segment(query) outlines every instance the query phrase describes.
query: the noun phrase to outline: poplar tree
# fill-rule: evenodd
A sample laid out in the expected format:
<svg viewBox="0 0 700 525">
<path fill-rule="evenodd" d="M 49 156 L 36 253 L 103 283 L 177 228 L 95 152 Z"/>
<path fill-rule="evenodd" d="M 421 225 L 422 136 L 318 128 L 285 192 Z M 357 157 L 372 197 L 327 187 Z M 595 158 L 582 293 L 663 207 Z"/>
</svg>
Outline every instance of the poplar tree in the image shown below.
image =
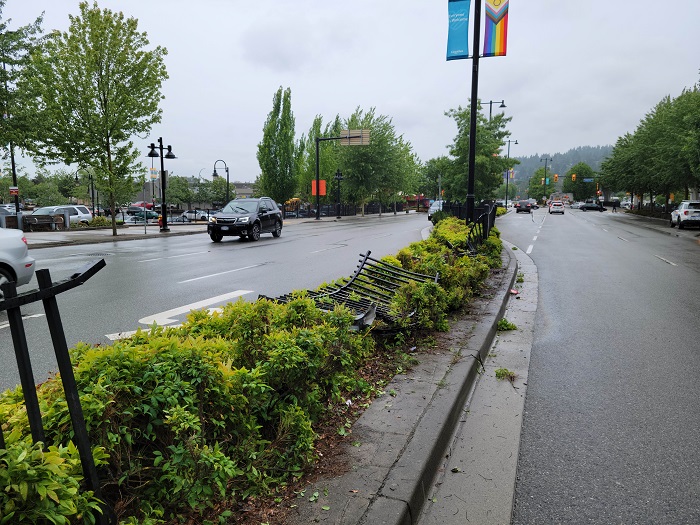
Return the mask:
<svg viewBox="0 0 700 525">
<path fill-rule="evenodd" d="M 263 130 L 263 139 L 258 145 L 257 157 L 261 172 L 256 183 L 259 192 L 278 202 L 282 203 L 294 196 L 296 189 L 296 154 L 294 138 L 295 130 L 295 122 L 291 108 L 291 90 L 280 87 L 273 97 L 273 107 L 266 120 Z"/>
<path fill-rule="evenodd" d="M 135 145 L 131 137 L 147 135 L 154 124 L 161 121 L 162 111 L 159 107 L 162 82 L 168 78 L 164 62 L 167 50 L 159 46 L 149 50 L 149 42 L 145 33 L 138 32 L 138 21 L 107 9 L 100 10 L 96 2 L 91 8 L 86 1 L 79 4 L 80 15 L 69 16 L 70 26 L 67 32 L 54 31 L 47 37 L 26 68 L 23 82 L 33 98 L 26 111 L 37 116 L 32 153 L 39 162 L 75 164 L 89 169 L 98 188 L 108 196 L 112 219 L 113 235 L 116 235 L 115 203 L 118 196 L 130 192 L 145 179 L 145 168 L 138 159 L 145 156 L 146 144 Z"/>
</svg>

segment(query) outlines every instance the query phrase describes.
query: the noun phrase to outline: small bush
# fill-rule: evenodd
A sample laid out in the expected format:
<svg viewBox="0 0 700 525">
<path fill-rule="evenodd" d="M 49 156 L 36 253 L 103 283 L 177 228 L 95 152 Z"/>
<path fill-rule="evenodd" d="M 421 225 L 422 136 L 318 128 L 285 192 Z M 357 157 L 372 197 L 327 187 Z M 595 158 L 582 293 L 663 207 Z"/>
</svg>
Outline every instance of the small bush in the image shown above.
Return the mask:
<svg viewBox="0 0 700 525">
<path fill-rule="evenodd" d="M 517 330 L 517 326 L 509 321 L 505 318 L 503 318 L 498 321 L 497 326 L 497 330 L 500 331 L 506 331 Z"/>
</svg>

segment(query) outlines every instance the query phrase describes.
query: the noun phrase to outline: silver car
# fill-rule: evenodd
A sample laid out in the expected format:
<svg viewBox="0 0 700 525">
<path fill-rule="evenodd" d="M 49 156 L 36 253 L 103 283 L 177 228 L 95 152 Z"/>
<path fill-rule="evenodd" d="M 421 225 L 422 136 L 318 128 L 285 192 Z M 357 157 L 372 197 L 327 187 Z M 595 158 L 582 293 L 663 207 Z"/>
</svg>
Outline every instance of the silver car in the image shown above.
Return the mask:
<svg viewBox="0 0 700 525">
<path fill-rule="evenodd" d="M 0 228 L 0 285 L 7 282 L 15 282 L 18 286 L 29 283 L 35 271 L 35 260 L 28 255 L 28 249 L 26 237 L 23 232 L 19 230 Z M 0 297 L 2 297 L 2 291 L 0 291 Z"/>
<path fill-rule="evenodd" d="M 87 224 L 93 219 L 92 215 L 90 211 L 86 206 L 80 205 L 64 205 L 60 206 L 49 206 L 36 209 L 32 212 L 32 215 L 63 215 L 68 212 L 70 223 L 72 224 L 76 224 L 80 223 Z"/>
</svg>

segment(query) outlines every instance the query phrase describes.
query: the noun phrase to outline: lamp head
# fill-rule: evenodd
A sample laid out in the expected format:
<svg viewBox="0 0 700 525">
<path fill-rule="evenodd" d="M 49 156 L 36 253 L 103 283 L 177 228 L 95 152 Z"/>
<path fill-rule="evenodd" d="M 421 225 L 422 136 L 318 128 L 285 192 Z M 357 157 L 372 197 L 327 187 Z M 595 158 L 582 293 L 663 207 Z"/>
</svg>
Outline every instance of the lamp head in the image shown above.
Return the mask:
<svg viewBox="0 0 700 525">
<path fill-rule="evenodd" d="M 513 143 L 516 145 L 518 145 L 518 142 L 516 138 L 516 141 Z"/>
<path fill-rule="evenodd" d="M 502 104 L 498 107 L 500 108 L 504 108 L 508 107 L 504 104 L 504 100 L 502 100 L 501 103 Z"/>
<path fill-rule="evenodd" d="M 216 168 L 214 168 L 212 176 L 214 178 L 218 177 L 218 172 L 217 174 Z"/>
<path fill-rule="evenodd" d="M 150 150 L 148 154 L 148 157 L 159 157 L 159 153 L 158 152 L 157 153 L 155 148 L 156 148 L 154 143 L 151 143 L 150 146 Z"/>
<path fill-rule="evenodd" d="M 166 153 L 164 157 L 168 159 L 176 159 L 177 157 L 173 154 L 171 145 L 168 145 L 167 148 L 168 152 Z"/>
</svg>

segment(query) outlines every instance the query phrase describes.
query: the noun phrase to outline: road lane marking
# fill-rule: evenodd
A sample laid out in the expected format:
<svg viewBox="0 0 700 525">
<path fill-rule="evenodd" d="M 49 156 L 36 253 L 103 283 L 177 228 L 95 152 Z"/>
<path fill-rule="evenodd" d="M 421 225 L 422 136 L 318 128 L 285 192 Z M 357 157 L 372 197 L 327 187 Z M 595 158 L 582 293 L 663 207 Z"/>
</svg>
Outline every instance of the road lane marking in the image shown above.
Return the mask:
<svg viewBox="0 0 700 525">
<path fill-rule="evenodd" d="M 529 245 L 526 251 L 526 255 L 527 254 L 529 255 L 532 251 L 534 247 L 533 245 Z"/>
<path fill-rule="evenodd" d="M 204 254 L 208 254 L 210 251 L 204 251 L 200 252 L 195 252 L 189 253 L 170 256 L 164 257 L 153 258 L 144 260 L 136 261 L 142 263 L 147 262 L 151 262 L 170 259 L 185 257 L 196 255 Z"/>
<path fill-rule="evenodd" d="M 657 258 L 670 265 L 674 266 L 678 266 L 677 264 L 670 261 L 658 255 L 653 255 Z"/>
<path fill-rule="evenodd" d="M 622 237 L 618 236 L 619 239 L 625 242 L 630 242 L 630 241 Z"/>
<path fill-rule="evenodd" d="M 535 235 L 532 240 L 535 241 L 536 241 L 538 237 L 539 236 Z"/>
<path fill-rule="evenodd" d="M 247 290 L 236 290 L 236 291 L 210 298 L 162 312 L 158 313 L 139 319 L 139 323 L 149 326 L 155 323 L 162 326 L 177 322 L 177 319 L 170 318 L 176 316 L 195 310 L 201 309 L 216 303 L 222 302 L 248 294 L 253 293 L 253 291 Z"/>
<path fill-rule="evenodd" d="M 46 315 L 42 313 L 43 314 L 40 314 L 22 315 L 22 320 L 34 318 L 44 317 Z M 4 322 L 6 323 L 0 323 L 0 329 L 4 329 L 10 327 L 10 323 L 8 322 Z"/>
<path fill-rule="evenodd" d="M 258 267 L 263 265 L 261 264 L 255 264 L 257 265 L 252 265 L 222 272 L 211 274 L 206 275 L 198 277 L 177 282 L 177 284 L 182 284 L 200 280 L 223 275 L 239 271 L 253 268 Z"/>
</svg>

